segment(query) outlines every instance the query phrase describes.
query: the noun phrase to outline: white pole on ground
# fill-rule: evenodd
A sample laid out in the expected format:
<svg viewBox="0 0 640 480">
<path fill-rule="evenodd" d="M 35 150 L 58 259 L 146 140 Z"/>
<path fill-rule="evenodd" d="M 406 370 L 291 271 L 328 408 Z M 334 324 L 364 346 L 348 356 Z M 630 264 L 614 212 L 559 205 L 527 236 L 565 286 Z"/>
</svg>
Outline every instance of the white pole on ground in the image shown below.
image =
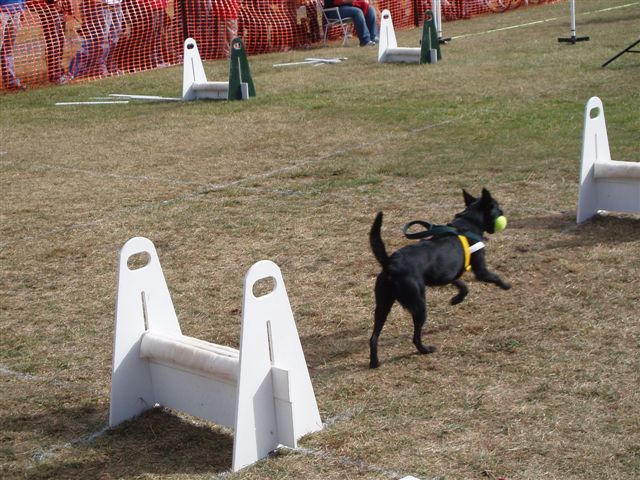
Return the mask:
<svg viewBox="0 0 640 480">
<path fill-rule="evenodd" d="M 575 0 L 570 0 L 570 19 L 571 37 L 567 38 L 558 38 L 558 41 L 568 43 L 574 44 L 581 41 L 589 41 L 589 36 L 577 37 L 576 34 L 576 17 Z"/>
</svg>

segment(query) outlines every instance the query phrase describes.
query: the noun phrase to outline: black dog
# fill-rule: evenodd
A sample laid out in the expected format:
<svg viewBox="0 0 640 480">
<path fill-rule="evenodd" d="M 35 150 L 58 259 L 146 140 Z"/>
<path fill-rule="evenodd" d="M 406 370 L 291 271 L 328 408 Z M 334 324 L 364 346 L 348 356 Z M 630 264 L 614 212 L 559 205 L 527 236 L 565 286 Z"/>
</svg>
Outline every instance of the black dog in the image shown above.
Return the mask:
<svg viewBox="0 0 640 480">
<path fill-rule="evenodd" d="M 449 234 L 440 235 L 406 246 L 389 256 L 381 239 L 382 212 L 378 213 L 370 232 L 370 244 L 376 258 L 382 267 L 382 272 L 378 275 L 375 286 L 376 307 L 373 333 L 370 339 L 370 368 L 377 368 L 379 364 L 377 352 L 378 339 L 393 304 L 397 300 L 413 317 L 414 328 L 413 341 L 419 352 L 425 354 L 434 352 L 436 347 L 423 345 L 421 340 L 422 328 L 426 320 L 427 314 L 425 295 L 425 287 L 452 284 L 458 288 L 458 292 L 451 300 L 452 305 L 462 302 L 468 293 L 468 288 L 460 278 L 465 270 L 465 256 L 469 257 L 469 251 L 465 252 L 464 239 L 460 239 L 457 235 L 463 235 L 470 246 L 482 240 L 484 232 L 494 233 L 496 229 L 496 219 L 502 216 L 503 212 L 488 190 L 483 188 L 481 198 L 476 198 L 463 190 L 466 209 L 455 215 L 454 219 L 448 226 Z M 487 269 L 484 249 L 482 248 L 470 254 L 470 266 L 478 280 L 495 284 L 506 291 L 511 288 L 511 284 L 502 280 L 499 276 Z"/>
</svg>

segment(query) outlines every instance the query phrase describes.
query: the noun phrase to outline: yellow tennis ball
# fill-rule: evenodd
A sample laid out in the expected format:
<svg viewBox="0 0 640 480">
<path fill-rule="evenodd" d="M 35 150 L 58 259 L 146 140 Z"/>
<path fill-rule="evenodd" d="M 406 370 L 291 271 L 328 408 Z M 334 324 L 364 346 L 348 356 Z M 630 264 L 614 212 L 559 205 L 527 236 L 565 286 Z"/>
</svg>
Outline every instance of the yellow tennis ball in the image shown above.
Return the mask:
<svg viewBox="0 0 640 480">
<path fill-rule="evenodd" d="M 497 233 L 502 231 L 506 228 L 507 224 L 507 220 L 505 216 L 500 216 L 495 219 L 494 231 Z"/>
</svg>

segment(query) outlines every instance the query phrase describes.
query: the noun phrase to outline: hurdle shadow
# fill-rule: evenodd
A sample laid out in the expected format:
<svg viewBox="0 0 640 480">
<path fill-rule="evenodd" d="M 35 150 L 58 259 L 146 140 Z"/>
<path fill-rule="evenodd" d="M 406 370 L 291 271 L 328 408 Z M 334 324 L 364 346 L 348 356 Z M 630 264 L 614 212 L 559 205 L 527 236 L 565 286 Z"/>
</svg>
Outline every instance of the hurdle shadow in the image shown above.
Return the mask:
<svg viewBox="0 0 640 480">
<path fill-rule="evenodd" d="M 87 478 L 127 478 L 147 475 L 188 474 L 205 474 L 214 475 L 230 470 L 233 447 L 233 435 L 224 431 L 219 427 L 206 424 L 200 425 L 160 408 L 154 408 L 133 419 L 107 431 L 94 439 L 68 443 L 50 453 L 49 458 L 28 470 L 24 478 L 76 478 L 80 471 Z M 75 412 L 71 409 L 63 415 L 68 418 L 73 418 Z M 69 456 L 74 459 L 70 463 Z"/>
<path fill-rule="evenodd" d="M 584 223 L 579 225 L 575 224 L 575 212 L 567 212 L 560 215 L 535 216 L 522 218 L 512 222 L 509 228 L 521 228 L 525 230 L 547 231 L 555 236 L 546 241 L 534 250 L 552 250 L 557 249 L 587 247 L 599 243 L 614 245 L 620 245 L 637 240 L 637 233 L 640 226 L 640 217 L 636 214 L 624 214 L 614 213 L 596 216 Z"/>
</svg>

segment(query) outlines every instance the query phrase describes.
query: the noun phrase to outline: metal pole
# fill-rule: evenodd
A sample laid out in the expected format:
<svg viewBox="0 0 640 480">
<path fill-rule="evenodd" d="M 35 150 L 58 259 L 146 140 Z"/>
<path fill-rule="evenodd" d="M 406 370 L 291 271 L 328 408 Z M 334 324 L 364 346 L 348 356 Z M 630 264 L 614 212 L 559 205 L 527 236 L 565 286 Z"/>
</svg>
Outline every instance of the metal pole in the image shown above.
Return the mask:
<svg viewBox="0 0 640 480">
<path fill-rule="evenodd" d="M 640 38 L 635 42 L 633 43 L 617 54 L 613 57 L 606 61 L 602 66 L 602 68 L 606 67 L 609 64 L 621 56 L 625 53 L 640 53 L 640 50 L 632 50 L 635 46 L 640 44 Z"/>
<path fill-rule="evenodd" d="M 570 18 L 571 38 L 558 38 L 558 41 L 568 43 L 574 44 L 581 41 L 588 41 L 590 37 L 586 36 L 578 37 L 576 35 L 576 19 L 575 0 L 570 0 Z"/>
<path fill-rule="evenodd" d="M 433 0 L 432 5 L 432 9 L 434 14 L 435 20 L 438 39 L 440 44 L 445 44 L 450 41 L 451 41 L 451 37 L 443 37 L 442 32 L 442 19 L 441 0 Z"/>
</svg>

